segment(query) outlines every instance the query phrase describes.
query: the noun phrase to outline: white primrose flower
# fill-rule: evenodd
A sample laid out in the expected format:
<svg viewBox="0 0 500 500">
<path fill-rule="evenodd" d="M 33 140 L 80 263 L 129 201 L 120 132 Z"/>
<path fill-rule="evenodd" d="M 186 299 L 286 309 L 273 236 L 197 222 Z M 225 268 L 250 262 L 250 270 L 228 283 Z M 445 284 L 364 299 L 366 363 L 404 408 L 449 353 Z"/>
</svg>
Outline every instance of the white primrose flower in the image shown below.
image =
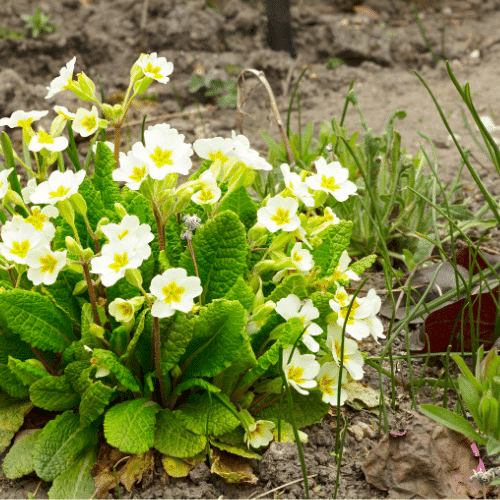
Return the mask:
<svg viewBox="0 0 500 500">
<path fill-rule="evenodd" d="M 272 166 L 263 158 L 259 154 L 258 152 L 250 148 L 250 144 L 247 138 L 242 135 L 236 135 L 234 131 L 232 131 L 232 136 L 234 147 L 234 156 L 244 165 L 249 169 L 254 170 L 272 170 Z"/>
<path fill-rule="evenodd" d="M 297 242 L 292 249 L 291 255 L 292 263 L 299 271 L 303 272 L 307 272 L 311 270 L 314 266 L 314 262 L 311 253 L 306 249 L 302 249 L 302 243 Z"/>
<path fill-rule="evenodd" d="M 26 188 L 22 188 L 21 192 L 23 200 L 26 205 L 30 203 L 32 203 L 31 202 L 30 198 L 32 193 L 36 190 L 37 184 L 36 179 L 29 179 Z"/>
<path fill-rule="evenodd" d="M 149 163 L 149 174 L 151 178 L 158 180 L 164 179 L 168 174 L 176 172 L 183 175 L 187 175 L 192 165 L 190 157 L 193 153 L 192 147 L 184 142 L 184 135 L 179 134 L 177 130 L 165 127 L 161 124 L 147 128 L 149 129 L 144 133 L 145 142 L 145 146 L 140 142 L 135 143 L 132 148 L 133 154 Z"/>
<path fill-rule="evenodd" d="M 92 266 L 91 272 L 95 274 L 100 274 L 102 283 L 105 287 L 109 287 L 113 285 L 120 279 L 124 277 L 126 269 L 136 269 L 143 263 L 143 258 L 138 252 L 134 252 L 133 249 L 136 244 L 137 238 L 129 234 L 122 239 L 114 239 L 102 247 L 101 253 L 101 257 L 94 257 L 91 262 Z"/>
<path fill-rule="evenodd" d="M 98 111 L 96 106 L 92 106 L 91 112 L 84 108 L 78 108 L 75 118 L 72 124 L 73 131 L 77 132 L 83 137 L 87 137 L 93 134 L 98 130 L 99 126 L 99 120 Z"/>
<path fill-rule="evenodd" d="M 49 87 L 47 87 L 48 93 L 45 98 L 48 99 L 57 93 L 61 91 L 69 88 L 72 83 L 73 79 L 73 75 L 74 67 L 76 61 L 76 57 L 75 55 L 60 71 L 60 75 L 51 82 Z"/>
<path fill-rule="evenodd" d="M 67 148 L 69 143 L 67 138 L 61 136 L 54 138 L 50 135 L 41 129 L 33 136 L 28 146 L 28 150 L 35 152 L 39 152 L 43 149 L 53 152 L 58 152 L 63 151 Z"/>
<path fill-rule="evenodd" d="M 41 209 L 37 206 L 31 207 L 31 215 L 24 219 L 21 218 L 24 223 L 32 225 L 36 230 L 42 233 L 44 238 L 49 242 L 52 241 L 56 231 L 54 224 L 49 220 L 58 216 L 59 212 L 57 208 L 51 205 L 49 205 Z"/>
<path fill-rule="evenodd" d="M 244 439 L 248 447 L 258 448 L 263 446 L 267 446 L 273 439 L 273 433 L 272 431 L 276 425 L 272 422 L 263 420 L 259 420 L 254 423 L 249 425 L 247 430 L 245 432 Z"/>
<path fill-rule="evenodd" d="M 359 280 L 361 278 L 353 271 L 348 269 L 349 264 L 352 260 L 349 256 L 347 250 L 344 250 L 340 257 L 339 261 L 331 278 L 335 281 L 355 280 Z"/>
<path fill-rule="evenodd" d="M 13 261 L 20 264 L 25 264 L 27 253 L 41 244 L 45 244 L 46 240 L 43 235 L 32 226 L 21 221 L 17 218 L 3 225 L 1 232 L 2 242 L 0 242 L 0 253 L 9 261 Z"/>
<path fill-rule="evenodd" d="M 376 291 L 372 287 L 368 292 L 366 296 L 363 300 L 369 302 L 372 308 L 372 312 L 369 317 L 366 318 L 366 322 L 370 330 L 370 333 L 376 342 L 379 343 L 378 338 L 385 338 L 383 331 L 384 329 L 382 323 L 378 317 L 376 316 L 379 312 L 381 307 L 381 298 L 377 295 Z"/>
<path fill-rule="evenodd" d="M 318 388 L 322 394 L 322 401 L 333 406 L 337 406 L 339 374 L 339 368 L 335 362 L 325 362 L 321 367 L 317 378 Z M 342 386 L 348 382 L 346 372 L 343 371 L 342 376 L 342 380 L 340 391 L 340 405 L 342 406 L 345 402 L 347 398 L 347 391 Z"/>
<path fill-rule="evenodd" d="M 166 57 L 157 57 L 157 53 L 155 52 L 148 54 L 141 54 L 137 62 L 137 63 L 141 68 L 145 76 L 165 84 L 170 80 L 168 77 L 173 71 L 174 66 L 172 62 L 167 62 Z"/>
<path fill-rule="evenodd" d="M 67 108 L 63 106 L 55 105 L 53 109 L 55 110 L 59 117 L 60 116 L 66 120 L 73 120 L 76 118 L 76 114 L 72 112 L 70 112 Z"/>
<path fill-rule="evenodd" d="M 290 360 L 290 357 L 293 347 L 291 346 L 283 350 L 283 368 L 288 384 L 294 388 L 302 395 L 307 395 L 308 393 L 307 389 L 311 389 L 317 387 L 317 382 L 313 379 L 319 374 L 320 366 L 314 354 L 307 354 L 301 355 L 297 349 L 294 350 Z"/>
<path fill-rule="evenodd" d="M 134 154 L 132 150 L 126 154 L 120 151 L 120 162 L 119 160 L 120 168 L 113 170 L 112 177 L 116 182 L 124 181 L 129 189 L 137 191 L 142 183 L 148 175 L 149 171 L 149 162 L 144 157 L 140 157 Z"/>
<path fill-rule="evenodd" d="M 122 323 L 130 321 L 134 316 L 134 307 L 131 301 L 119 298 L 115 298 L 109 305 L 109 312 L 116 320 L 118 322 Z"/>
<path fill-rule="evenodd" d="M 328 225 L 334 225 L 339 224 L 340 220 L 332 210 L 330 207 L 325 207 L 323 216 Z"/>
<path fill-rule="evenodd" d="M 258 222 L 266 226 L 269 231 L 273 233 L 281 229 L 284 231 L 295 231 L 300 225 L 300 220 L 297 215 L 298 203 L 294 198 L 285 198 L 279 195 L 269 199 L 265 207 L 260 208 L 257 212 Z"/>
<path fill-rule="evenodd" d="M 349 173 L 348 169 L 342 167 L 342 165 L 337 161 L 327 164 L 325 158 L 321 157 L 315 161 L 315 164 L 317 173 L 306 178 L 306 182 L 309 187 L 314 190 L 320 190 L 333 195 L 337 201 L 341 202 L 347 200 L 349 196 L 354 195 L 357 190 L 357 186 L 352 182 L 348 180 Z"/>
<path fill-rule="evenodd" d="M 11 128 L 19 127 L 24 129 L 30 126 L 33 122 L 38 120 L 47 115 L 49 111 L 33 111 L 27 112 L 20 110 L 16 110 L 18 111 L 13 112 L 10 118 L 4 118 L 0 119 L 0 126 L 7 126 Z"/>
<path fill-rule="evenodd" d="M 0 198 L 2 198 L 6 195 L 9 188 L 9 184 L 8 177 L 10 173 L 15 169 L 12 168 L 0 171 Z"/>
<path fill-rule="evenodd" d="M 199 139 L 194 142 L 193 147 L 195 153 L 201 158 L 206 160 L 210 160 L 214 162 L 218 160 L 221 164 L 223 166 L 229 159 L 234 157 L 234 143 L 233 139 L 218 137 L 210 139 Z"/>
<path fill-rule="evenodd" d="M 150 287 L 151 293 L 157 297 L 151 310 L 152 316 L 160 318 L 173 316 L 176 310 L 187 313 L 191 310 L 194 305 L 193 299 L 201 294 L 203 291 L 199 277 L 187 276 L 186 270 L 182 268 L 170 268 L 161 275 L 156 276 L 152 279 Z"/>
<path fill-rule="evenodd" d="M 218 201 L 221 195 L 221 189 L 217 187 L 217 183 L 211 171 L 207 170 L 208 171 L 203 172 L 198 181 L 201 189 L 193 194 L 190 200 L 199 205 L 206 204 L 212 205 Z"/>
<path fill-rule="evenodd" d="M 364 363 L 364 359 L 359 351 L 357 342 L 348 338 L 344 338 L 344 346 L 343 365 L 354 380 L 361 380 L 364 374 L 363 367 Z M 327 330 L 326 346 L 332 353 L 336 364 L 340 367 L 342 334 L 342 327 L 335 324 L 329 324 Z"/>
<path fill-rule="evenodd" d="M 127 237 L 132 237 L 135 239 L 129 239 L 130 250 L 135 253 L 139 254 L 143 260 L 149 258 L 151 251 L 149 244 L 154 238 L 151 228 L 148 224 L 140 224 L 139 218 L 135 215 L 125 215 L 119 224 L 114 223 L 110 223 L 101 227 L 102 231 L 111 243 L 117 240 L 122 240 Z"/>
<path fill-rule="evenodd" d="M 81 170 L 75 173 L 75 172 L 69 170 L 62 172 L 57 170 L 52 172 L 47 181 L 45 181 L 38 185 L 34 193 L 31 194 L 31 203 L 49 204 L 53 205 L 57 202 L 69 198 L 71 195 L 76 193 L 86 174 L 85 170 Z"/>
<path fill-rule="evenodd" d="M 32 281 L 34 285 L 39 285 L 43 283 L 45 285 L 52 285 L 56 280 L 59 273 L 66 263 L 66 258 L 67 250 L 53 252 L 49 246 L 45 245 L 33 249 L 28 252 L 25 260 L 27 265 L 29 266 L 27 274 L 28 278 Z"/>
<path fill-rule="evenodd" d="M 282 172 L 286 188 L 297 198 L 301 200 L 304 205 L 311 208 L 314 204 L 314 199 L 306 183 L 302 181 L 299 174 L 290 171 L 290 166 L 287 164 L 282 164 L 280 168 Z"/>
</svg>

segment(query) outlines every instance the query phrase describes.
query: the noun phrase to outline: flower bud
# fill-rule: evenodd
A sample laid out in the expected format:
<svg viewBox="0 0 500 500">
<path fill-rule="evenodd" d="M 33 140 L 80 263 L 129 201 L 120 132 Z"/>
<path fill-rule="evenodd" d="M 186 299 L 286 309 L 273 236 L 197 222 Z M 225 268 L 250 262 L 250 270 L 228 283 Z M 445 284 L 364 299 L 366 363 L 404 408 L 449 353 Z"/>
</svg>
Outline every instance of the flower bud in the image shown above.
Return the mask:
<svg viewBox="0 0 500 500">
<path fill-rule="evenodd" d="M 121 219 L 122 219 L 127 215 L 128 215 L 127 211 L 123 205 L 119 203 L 115 203 L 114 206 L 115 210 Z M 109 220 L 108 221 L 109 223 Z"/>
<path fill-rule="evenodd" d="M 131 69 L 130 76 L 132 85 L 133 84 L 134 84 L 141 79 L 144 75 L 143 71 L 140 65 L 136 62 L 135 62 Z"/>
<path fill-rule="evenodd" d="M 84 261 L 89 262 L 94 256 L 95 255 L 92 249 L 90 248 L 86 248 L 88 249 L 83 250 L 82 257 Z"/>
<path fill-rule="evenodd" d="M 254 242 L 259 240 L 264 236 L 267 240 L 268 231 L 264 224 L 260 223 L 257 223 L 249 229 L 248 233 L 248 237 L 250 241 Z"/>
<path fill-rule="evenodd" d="M 80 72 L 77 76 L 79 90 L 87 97 L 83 100 L 96 101 L 95 90 L 95 86 L 91 79 L 87 77 L 84 72 Z"/>
<path fill-rule="evenodd" d="M 263 321 L 275 310 L 276 306 L 275 302 L 269 300 L 255 309 L 252 315 L 252 321 L 259 322 Z"/>
<path fill-rule="evenodd" d="M 323 205 L 326 200 L 329 194 L 323 191 L 316 191 L 313 196 L 314 202 L 314 208 L 317 208 Z"/>
<path fill-rule="evenodd" d="M 72 295 L 75 296 L 79 295 L 87 291 L 88 289 L 88 285 L 86 280 L 82 280 L 78 282 L 77 282 L 73 290 Z"/>
<path fill-rule="evenodd" d="M 135 82 L 133 87 L 134 89 L 134 96 L 136 96 L 144 93 L 153 81 L 153 79 L 149 77 L 145 77 Z"/>
<path fill-rule="evenodd" d="M 68 198 L 57 202 L 57 206 L 60 214 L 68 224 L 72 227 L 74 227 L 75 214 L 70 202 Z"/>
<path fill-rule="evenodd" d="M 81 194 L 77 192 L 70 196 L 69 200 L 70 200 L 71 205 L 77 213 L 78 213 L 83 216 L 85 216 L 87 212 L 87 205 L 84 199 Z"/>
<path fill-rule="evenodd" d="M 98 238 L 106 238 L 105 234 L 102 231 L 102 227 L 107 225 L 108 224 L 110 223 L 109 218 L 105 217 L 104 217 L 99 220 L 95 233 Z"/>
<path fill-rule="evenodd" d="M 80 256 L 83 254 L 83 250 L 82 246 L 75 241 L 75 239 L 70 236 L 66 236 L 65 241 L 66 246 L 69 252 L 72 254 Z"/>
<path fill-rule="evenodd" d="M 142 287 L 143 280 L 140 271 L 137 269 L 127 269 L 125 272 L 125 277 L 128 282 L 133 286 L 138 288 Z"/>
<path fill-rule="evenodd" d="M 26 207 L 25 206 L 24 201 L 20 195 L 9 187 L 7 192 L 3 200 L 3 201 L 4 206 L 5 204 L 11 202 L 18 206 Z"/>
<path fill-rule="evenodd" d="M 181 212 L 185 209 L 186 209 L 189 204 L 194 193 L 194 189 L 192 188 L 187 188 L 185 189 L 184 189 L 182 194 L 176 202 L 173 208 L 174 212 Z"/>
<path fill-rule="evenodd" d="M 89 326 L 89 333 L 93 336 L 100 339 L 104 338 L 104 335 L 105 331 L 103 327 L 98 325 L 92 322 Z"/>
<path fill-rule="evenodd" d="M 109 119 L 112 120 L 114 120 L 114 108 L 110 105 L 105 103 L 101 105 L 101 107 L 105 116 Z"/>
</svg>

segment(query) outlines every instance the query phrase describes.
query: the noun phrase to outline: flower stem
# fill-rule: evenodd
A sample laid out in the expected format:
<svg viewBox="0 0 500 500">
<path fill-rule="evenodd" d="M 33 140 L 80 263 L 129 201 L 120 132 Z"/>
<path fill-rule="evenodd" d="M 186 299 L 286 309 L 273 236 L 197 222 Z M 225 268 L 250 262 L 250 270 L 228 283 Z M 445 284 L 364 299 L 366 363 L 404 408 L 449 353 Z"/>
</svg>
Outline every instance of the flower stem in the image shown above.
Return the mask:
<svg viewBox="0 0 500 500">
<path fill-rule="evenodd" d="M 81 264 L 84 271 L 85 279 L 86 280 L 89 294 L 89 297 L 95 323 L 102 327 L 97 308 L 97 304 L 96 291 L 90 275 L 89 268 L 89 264 L 90 263 L 86 262 L 81 263 Z"/>
<path fill-rule="evenodd" d="M 187 239 L 187 244 L 192 260 L 194 265 L 195 271 L 196 276 L 199 278 L 199 274 L 196 260 L 192 243 L 192 239 L 190 238 Z"/>
<path fill-rule="evenodd" d="M 162 225 L 161 217 L 157 208 L 153 203 L 153 210 L 156 224 L 158 233 L 159 248 L 161 252 L 161 250 L 165 250 L 165 231 L 163 223 Z"/>
<path fill-rule="evenodd" d="M 16 287 L 16 281 L 12 272 L 12 268 L 8 268 L 7 270 L 12 284 L 15 289 Z"/>
<path fill-rule="evenodd" d="M 53 375 L 56 375 L 56 372 L 54 370 L 49 364 L 41 355 L 35 347 L 33 347 L 28 341 L 28 344 L 30 348 L 36 357 L 43 365 L 48 372 Z"/>
<path fill-rule="evenodd" d="M 115 168 L 119 168 L 119 151 L 120 147 L 121 131 L 121 122 L 119 122 L 115 124 L 114 132 L 114 150 Z"/>
<path fill-rule="evenodd" d="M 161 343 L 160 339 L 159 318 L 153 316 L 153 338 L 155 353 L 155 358 L 156 372 L 159 382 L 161 401 L 162 408 L 166 408 L 166 395 L 164 382 L 162 374 L 161 365 Z"/>
</svg>

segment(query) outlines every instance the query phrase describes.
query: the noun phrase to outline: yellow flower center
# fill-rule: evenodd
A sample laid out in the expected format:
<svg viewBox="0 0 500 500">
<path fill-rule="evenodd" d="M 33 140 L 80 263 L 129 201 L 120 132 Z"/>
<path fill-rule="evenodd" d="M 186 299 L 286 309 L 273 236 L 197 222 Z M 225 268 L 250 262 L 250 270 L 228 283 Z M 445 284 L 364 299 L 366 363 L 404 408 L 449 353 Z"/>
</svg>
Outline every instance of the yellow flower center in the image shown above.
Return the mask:
<svg viewBox="0 0 500 500">
<path fill-rule="evenodd" d="M 161 68 L 157 66 L 153 66 L 151 62 L 148 61 L 148 62 L 145 68 L 144 67 L 144 72 L 147 73 L 153 74 L 155 76 L 152 78 L 160 78 L 162 77 L 161 72 Z"/>
<path fill-rule="evenodd" d="M 336 301 L 340 303 L 340 304 L 344 304 L 347 299 L 347 293 L 345 292 L 337 292 L 336 295 Z"/>
<path fill-rule="evenodd" d="M 121 240 L 127 235 L 129 234 L 129 230 L 127 229 L 126 229 L 121 233 L 116 236 Z"/>
<path fill-rule="evenodd" d="M 333 395 L 333 383 L 336 381 L 332 378 L 328 378 L 328 375 L 324 375 L 319 379 L 318 383 L 318 387 L 320 391 L 329 395 Z"/>
<path fill-rule="evenodd" d="M 118 271 L 129 263 L 128 258 L 128 252 L 124 252 L 123 254 L 115 254 L 114 257 L 114 261 L 113 263 L 109 265 L 109 268 L 116 272 L 118 272 Z"/>
<path fill-rule="evenodd" d="M 326 220 L 326 221 L 330 222 L 334 220 L 333 214 L 332 216 L 330 213 L 331 212 L 325 211 L 324 216 L 324 217 Z"/>
<path fill-rule="evenodd" d="M 295 365 L 291 365 L 288 371 L 288 378 L 289 380 L 293 380 L 295 382 L 299 385 L 305 382 L 305 379 L 302 378 L 304 373 L 304 368 L 300 367 L 296 367 Z"/>
<path fill-rule="evenodd" d="M 42 273 L 47 273 L 53 274 L 57 264 L 57 259 L 56 259 L 48 253 L 45 257 L 41 257 L 39 260 L 42 265 L 41 270 Z"/>
<path fill-rule="evenodd" d="M 341 271 L 340 266 L 337 266 L 337 267 L 332 275 L 332 278 L 330 279 L 337 281 L 342 281 L 348 279 L 346 274 Z"/>
<path fill-rule="evenodd" d="M 341 343 L 336 340 L 335 341 L 335 348 L 338 359 L 340 362 L 341 354 Z M 349 359 L 349 355 L 348 355 L 344 353 L 343 359 L 344 365 Z"/>
<path fill-rule="evenodd" d="M 299 262 L 303 259 L 302 258 L 296 250 L 293 254 L 293 257 L 292 257 L 295 262 Z"/>
<path fill-rule="evenodd" d="M 204 190 L 206 189 L 202 190 L 201 189 L 199 199 L 203 202 L 205 203 L 210 201 L 210 200 L 214 199 L 214 196 L 211 190 Z"/>
<path fill-rule="evenodd" d="M 13 247 L 10 253 L 19 256 L 19 257 L 24 259 L 25 258 L 27 253 L 30 249 L 30 244 L 29 240 L 26 240 L 22 242 L 13 242 Z"/>
<path fill-rule="evenodd" d="M 70 188 L 65 188 L 63 185 L 59 186 L 57 190 L 49 192 L 50 198 L 54 198 L 63 197 L 70 191 Z"/>
<path fill-rule="evenodd" d="M 127 302 L 123 302 L 125 303 L 120 303 L 118 306 L 118 308 L 121 314 L 126 317 L 133 315 L 134 309 L 133 311 L 133 306 L 129 303 Z"/>
<path fill-rule="evenodd" d="M 28 118 L 25 120 L 19 120 L 17 124 L 20 127 L 24 129 L 24 128 L 28 128 L 32 123 L 33 122 L 33 118 Z"/>
<path fill-rule="evenodd" d="M 33 225 L 37 230 L 41 230 L 43 229 L 43 225 L 46 220 L 48 220 L 47 216 L 41 213 L 40 209 L 36 208 L 35 207 L 32 211 L 32 215 L 26 218 L 25 221 Z"/>
<path fill-rule="evenodd" d="M 54 144 L 54 139 L 48 134 L 42 130 L 40 130 L 38 134 L 38 142 L 44 144 Z"/>
<path fill-rule="evenodd" d="M 275 215 L 273 215 L 270 219 L 275 222 L 278 226 L 286 224 L 290 222 L 290 219 L 289 210 L 285 210 L 280 208 L 278 208 Z"/>
<path fill-rule="evenodd" d="M 229 160 L 229 157 L 225 156 L 222 152 L 221 150 L 220 150 L 215 153 L 208 153 L 209 159 L 214 162 L 219 159 L 222 165 Z"/>
<path fill-rule="evenodd" d="M 133 167 L 133 174 L 128 178 L 131 180 L 135 182 L 139 182 L 140 181 L 145 177 L 146 173 L 146 166 L 141 166 L 143 167 Z"/>
<path fill-rule="evenodd" d="M 340 188 L 341 187 L 336 184 L 335 183 L 335 179 L 333 176 L 327 178 L 327 177 L 323 175 L 322 177 L 321 186 L 322 187 L 329 190 L 329 191 L 333 191 Z"/>
<path fill-rule="evenodd" d="M 172 302 L 180 302 L 182 294 L 185 292 L 185 288 L 178 286 L 176 282 L 173 281 L 166 286 L 161 289 L 164 295 L 164 301 L 167 305 Z"/>
<path fill-rule="evenodd" d="M 157 146 L 154 152 L 150 157 L 153 161 L 157 167 L 161 167 L 165 165 L 173 165 L 173 161 L 170 159 L 173 151 L 163 150 L 158 146 Z"/>
<path fill-rule="evenodd" d="M 91 131 L 96 128 L 97 124 L 96 117 L 93 115 L 89 116 L 86 116 L 82 121 L 82 126 L 88 130 L 89 131 Z"/>
</svg>

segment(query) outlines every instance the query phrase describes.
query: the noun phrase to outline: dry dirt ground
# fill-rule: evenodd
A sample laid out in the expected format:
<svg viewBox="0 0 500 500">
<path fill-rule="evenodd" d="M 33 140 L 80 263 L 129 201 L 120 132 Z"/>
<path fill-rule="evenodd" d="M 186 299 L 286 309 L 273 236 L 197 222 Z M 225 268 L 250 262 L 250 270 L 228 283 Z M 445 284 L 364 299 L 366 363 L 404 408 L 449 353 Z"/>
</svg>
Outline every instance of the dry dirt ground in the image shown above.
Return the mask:
<svg viewBox="0 0 500 500">
<path fill-rule="evenodd" d="M 460 158 L 428 93 L 412 70 L 417 70 L 432 88 L 462 145 L 474 147 L 473 164 L 492 194 L 500 195 L 500 185 L 494 168 L 474 145 L 463 124 L 461 112 L 464 108 L 441 60 L 436 66 L 416 23 L 410 3 L 405 0 L 371 0 L 352 2 L 333 0 L 293 0 L 292 14 L 297 58 L 265 49 L 266 19 L 262 0 L 224 0 L 222 9 L 214 11 L 202 0 L 151 0 L 143 17 L 144 0 L 1 0 L 0 5 L 0 28 L 22 31 L 24 38 L 0 37 L 0 117 L 8 116 L 16 110 L 44 110 L 60 104 L 75 112 L 79 102 L 67 91 L 45 100 L 46 87 L 72 57 L 77 56 L 75 72 L 83 71 L 95 81 L 99 75 L 107 102 L 117 102 L 127 86 L 130 68 L 141 52 L 157 52 L 175 64 L 170 85 L 153 84 L 148 92 L 152 97 L 133 112 L 138 119 L 146 111 L 149 123 L 167 121 L 193 142 L 196 137 L 218 135 L 228 137 L 237 126 L 235 110 L 214 107 L 215 101 L 187 91 L 195 70 L 225 80 L 233 78 L 242 67 L 264 70 L 275 92 L 280 110 L 284 118 L 294 84 L 304 67 L 309 67 L 300 85 L 302 125 L 313 121 L 317 132 L 321 121 L 340 116 L 351 80 L 368 125 L 379 136 L 391 112 L 404 109 L 408 116 L 395 124 L 409 153 L 416 153 L 421 144 L 417 129 L 432 137 L 437 147 L 440 177 L 444 182 L 454 178 Z M 500 0 L 422 0 L 415 3 L 434 54 L 448 60 L 460 83 L 470 82 L 473 99 L 481 115 L 487 115 L 500 124 L 499 86 L 500 76 Z M 165 479 L 159 466 L 149 487 L 135 486 L 130 494 L 122 487 L 121 498 L 254 498 L 278 486 L 282 489 L 265 498 L 302 498 L 305 494 L 302 482 L 283 485 L 301 477 L 297 456 L 292 453 L 279 455 L 269 453 L 262 462 L 252 463 L 260 482 L 255 486 L 233 486 L 210 474 L 205 463 L 193 470 L 187 479 Z M 420 498 L 418 491 L 405 494 L 391 487 L 390 493 L 369 485 L 361 466 L 382 436 L 347 432 L 340 476 L 339 498 L 378 498 L 393 497 Z M 328 416 L 322 424 L 306 429 L 310 441 L 305 448 L 312 497 L 333 498 L 337 464 L 333 458 L 335 418 Z M 256 87 L 245 106 L 244 131 L 254 146 L 265 154 L 266 146 L 258 131 L 266 130 L 278 140 L 279 134 L 270 114 L 264 90 Z M 54 33 L 31 38 L 20 16 L 34 13 L 37 6 L 53 16 L 50 21 L 59 27 Z M 26 498 L 39 484 L 33 476 L 14 482 L 0 476 L 0 498 Z M 379 413 L 346 408 L 350 429 L 361 422 L 376 430 Z M 474 188 L 471 176 L 465 171 L 463 185 L 478 207 L 484 201 Z M 351 133 L 359 129 L 357 112 L 350 106 L 345 119 Z M 132 118 L 123 141 L 136 142 L 140 129 Z M 364 383 L 378 390 L 378 374 L 367 368 Z M 374 273 L 369 283 L 379 289 L 385 287 L 380 274 Z M 326 68 L 329 58 L 343 59 L 344 64 L 334 70 Z M 361 349 L 375 356 L 381 347 L 366 342 Z M 46 498 L 49 485 L 42 483 L 35 498 Z M 419 403 L 432 401 L 431 392 L 419 394 Z M 297 105 L 292 111 L 292 129 L 297 130 Z M 437 376 L 440 365 L 428 368 L 426 376 Z M 491 246 L 499 247 L 496 231 L 492 231 Z M 21 139 L 17 131 L 8 130 L 15 143 Z M 54 115 L 50 115 L 40 123 L 47 128 Z M 396 339 L 395 350 L 403 346 L 404 339 Z M 498 491 L 492 490 L 488 497 L 498 499 Z M 80 143 L 80 151 L 83 156 L 88 145 Z M 116 499 L 119 493 L 113 489 L 111 493 Z"/>
</svg>

